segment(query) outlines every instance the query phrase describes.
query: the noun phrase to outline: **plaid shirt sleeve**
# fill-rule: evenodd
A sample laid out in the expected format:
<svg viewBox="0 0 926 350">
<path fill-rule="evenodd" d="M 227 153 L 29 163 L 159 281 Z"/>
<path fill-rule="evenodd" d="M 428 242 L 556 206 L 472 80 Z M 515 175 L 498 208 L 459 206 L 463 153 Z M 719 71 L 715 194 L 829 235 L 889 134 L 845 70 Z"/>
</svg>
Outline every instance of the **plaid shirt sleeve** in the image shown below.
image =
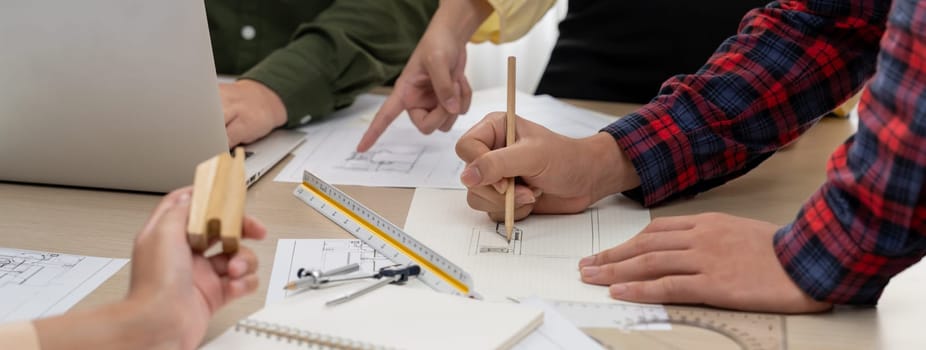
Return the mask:
<svg viewBox="0 0 926 350">
<path fill-rule="evenodd" d="M 676 76 L 664 83 L 658 96 L 639 110 L 602 129 L 612 135 L 633 164 L 642 181 L 641 187 L 624 193 L 648 206 L 674 197 L 693 195 L 724 183 L 750 170 L 810 127 L 824 114 L 852 95 L 872 73 L 890 2 L 881 0 L 807 0 L 803 1 L 777 1 L 748 13 L 741 23 L 738 34 L 726 40 L 704 66 L 696 74 Z"/>
<path fill-rule="evenodd" d="M 775 239 L 775 249 L 784 268 L 800 287 L 815 299 L 836 303 L 875 304 L 891 277 L 920 260 L 926 253 L 926 127 L 926 2 L 913 0 L 895 0 L 888 20 L 886 33 L 881 42 L 877 71 L 862 96 L 859 111 L 859 131 L 833 154 L 828 164 L 828 179 L 805 205 L 795 221 L 777 232 Z"/>
</svg>

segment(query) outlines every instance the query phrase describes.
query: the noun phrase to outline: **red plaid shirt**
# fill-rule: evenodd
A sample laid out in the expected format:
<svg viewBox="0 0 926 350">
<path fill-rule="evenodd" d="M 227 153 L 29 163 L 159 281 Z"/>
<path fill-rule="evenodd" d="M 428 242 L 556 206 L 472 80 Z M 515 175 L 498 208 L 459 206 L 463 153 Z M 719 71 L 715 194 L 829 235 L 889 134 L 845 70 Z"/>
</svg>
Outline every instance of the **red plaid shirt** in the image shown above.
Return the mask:
<svg viewBox="0 0 926 350">
<path fill-rule="evenodd" d="M 926 255 L 926 92 L 926 1 L 900 0 L 811 0 L 774 2 L 764 8 L 753 10 L 744 18 L 737 35 L 726 40 L 706 64 L 696 74 L 676 76 L 665 83 L 657 97 L 641 109 L 602 130 L 612 134 L 633 163 L 644 184 L 627 194 L 648 206 L 676 196 L 692 195 L 719 185 L 750 170 L 799 135 L 872 78 L 859 104 L 860 125 L 857 133 L 834 152 L 828 165 L 828 178 L 792 222 L 777 232 L 774 243 L 780 261 L 793 280 L 813 298 L 836 303 L 875 304 L 890 278 Z"/>
</svg>

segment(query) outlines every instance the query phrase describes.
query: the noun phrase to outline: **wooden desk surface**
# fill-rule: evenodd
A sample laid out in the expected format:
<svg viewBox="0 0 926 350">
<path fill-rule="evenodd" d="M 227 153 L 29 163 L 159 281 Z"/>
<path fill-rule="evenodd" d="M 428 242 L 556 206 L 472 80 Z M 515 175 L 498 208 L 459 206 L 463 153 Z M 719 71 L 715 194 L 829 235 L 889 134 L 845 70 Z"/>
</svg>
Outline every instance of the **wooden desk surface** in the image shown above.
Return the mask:
<svg viewBox="0 0 926 350">
<path fill-rule="evenodd" d="M 155 195 L 4 183 L 0 183 L 0 247 L 8 247 L 110 257 L 130 257 L 133 238 L 160 198 Z M 719 211 L 783 224 L 791 220 L 802 203 L 824 179 L 825 162 L 829 154 L 855 130 L 852 120 L 825 119 L 794 144 L 773 157 L 745 176 L 691 199 L 680 200 L 653 210 L 653 216 L 692 214 L 708 211 Z M 926 319 L 926 303 L 919 297 L 926 294 L 926 266 L 915 266 L 893 280 L 886 290 L 877 308 L 842 308 L 830 313 L 806 316 L 786 316 L 788 349 L 926 349 L 926 335 L 918 332 Z M 269 238 L 261 242 L 248 242 L 260 258 L 262 285 L 255 294 L 234 303 L 220 312 L 211 323 L 207 337 L 211 338 L 263 305 L 277 238 L 350 238 L 347 234 L 291 195 L 294 185 L 271 181 L 283 166 L 279 165 L 248 191 L 247 212 L 263 221 L 269 229 Z M 344 186 L 346 192 L 400 226 L 404 224 L 413 191 L 409 189 L 375 188 Z M 124 268 L 75 307 L 85 308 L 117 300 L 123 297 L 128 287 L 129 268 Z M 571 101 L 579 106 L 621 116 L 633 109 L 634 105 L 580 101 Z"/>
</svg>

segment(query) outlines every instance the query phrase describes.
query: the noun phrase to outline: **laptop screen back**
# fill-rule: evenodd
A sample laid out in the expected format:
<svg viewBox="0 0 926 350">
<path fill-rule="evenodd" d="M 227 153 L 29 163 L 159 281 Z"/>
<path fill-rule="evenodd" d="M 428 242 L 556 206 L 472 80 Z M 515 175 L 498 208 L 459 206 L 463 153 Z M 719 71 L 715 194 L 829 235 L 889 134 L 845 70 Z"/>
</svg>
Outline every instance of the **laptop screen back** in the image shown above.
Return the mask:
<svg viewBox="0 0 926 350">
<path fill-rule="evenodd" d="M 192 183 L 194 167 L 199 162 L 227 149 L 227 144 L 203 2 L 183 0 L 74 0 L 27 0 L 0 3 L 0 41 L 4 46 L 0 56 L 0 180 L 160 192 L 164 192 Z"/>
</svg>

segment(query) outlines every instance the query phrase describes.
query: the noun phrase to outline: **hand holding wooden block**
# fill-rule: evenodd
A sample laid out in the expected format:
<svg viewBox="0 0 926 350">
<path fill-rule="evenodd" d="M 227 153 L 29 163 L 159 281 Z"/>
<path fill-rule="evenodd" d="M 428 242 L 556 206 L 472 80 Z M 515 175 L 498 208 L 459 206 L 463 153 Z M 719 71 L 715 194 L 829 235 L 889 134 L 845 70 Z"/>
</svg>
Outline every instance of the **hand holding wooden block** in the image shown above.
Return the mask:
<svg viewBox="0 0 926 350">
<path fill-rule="evenodd" d="M 223 253 L 233 253 L 237 251 L 241 235 L 246 192 L 244 160 L 245 156 L 243 148 L 237 147 L 233 158 L 229 153 L 222 153 L 198 165 L 195 172 L 194 185 L 187 231 L 190 245 L 197 251 L 205 251 L 215 239 L 221 239 Z"/>
</svg>

